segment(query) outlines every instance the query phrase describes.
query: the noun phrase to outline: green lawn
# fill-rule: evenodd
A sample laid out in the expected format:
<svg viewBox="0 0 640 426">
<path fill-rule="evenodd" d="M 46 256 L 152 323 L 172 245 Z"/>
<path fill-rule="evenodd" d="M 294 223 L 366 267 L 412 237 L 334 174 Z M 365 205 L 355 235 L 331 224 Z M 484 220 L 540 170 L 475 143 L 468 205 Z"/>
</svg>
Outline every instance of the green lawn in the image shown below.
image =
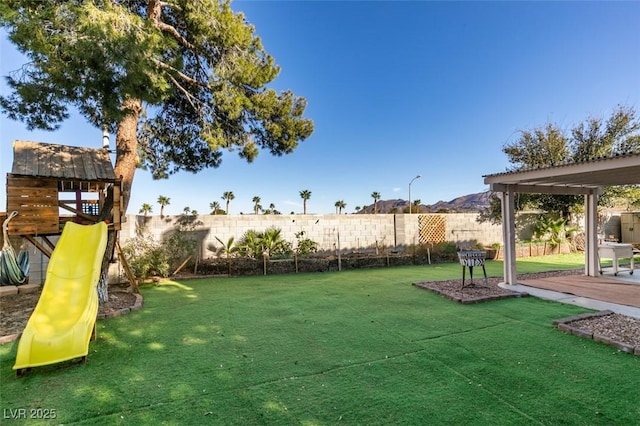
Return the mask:
<svg viewBox="0 0 640 426">
<path fill-rule="evenodd" d="M 556 331 L 550 321 L 586 311 L 581 308 L 527 297 L 465 306 L 412 286 L 412 282 L 461 277 L 459 264 L 324 273 L 213 279 L 166 283 L 142 288 L 146 306 L 140 311 L 98 322 L 98 341 L 92 342 L 87 365 L 63 364 L 35 369 L 19 380 L 11 368 L 15 359 L 16 343 L 0 345 L 1 407 L 5 424 L 33 424 L 38 422 L 6 420 L 21 407 L 29 417 L 38 408 L 55 410 L 55 424 L 227 424 L 250 425 L 294 424 L 313 425 L 442 424 L 487 425 L 514 424 L 585 425 L 640 424 L 640 357 L 622 353 L 606 345 Z M 583 259 L 577 255 L 522 260 L 518 266 L 520 272 L 579 267 Z M 488 272 L 500 276 L 501 262 L 488 262 Z"/>
</svg>

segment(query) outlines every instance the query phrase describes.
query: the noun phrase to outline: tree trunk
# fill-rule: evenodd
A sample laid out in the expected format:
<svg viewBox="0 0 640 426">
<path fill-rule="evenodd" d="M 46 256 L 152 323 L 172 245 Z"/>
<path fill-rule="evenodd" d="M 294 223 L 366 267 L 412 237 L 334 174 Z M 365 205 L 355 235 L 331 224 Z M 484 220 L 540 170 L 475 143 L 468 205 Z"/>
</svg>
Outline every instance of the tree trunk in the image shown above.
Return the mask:
<svg viewBox="0 0 640 426">
<path fill-rule="evenodd" d="M 125 214 L 129 203 L 132 184 L 138 160 L 137 149 L 138 144 L 137 137 L 137 128 L 140 113 L 142 109 L 140 100 L 134 99 L 128 99 L 123 102 L 122 109 L 129 113 L 119 122 L 116 138 L 116 154 L 115 175 L 121 180 L 122 190 L 122 201 L 121 212 Z M 114 254 L 117 231 L 109 231 L 106 251 L 102 262 L 101 277 L 98 286 L 99 303 L 104 303 L 108 301 L 108 274 L 109 264 Z M 100 220 L 110 219 L 113 206 L 113 196 L 112 191 L 106 198 Z"/>
<path fill-rule="evenodd" d="M 134 176 L 138 162 L 137 147 L 138 147 L 137 132 L 139 116 L 142 109 L 140 100 L 136 99 L 128 99 L 123 102 L 122 109 L 129 113 L 119 122 L 116 138 L 116 156 L 115 171 L 116 177 L 121 178 L 123 202 L 122 211 L 127 211 Z"/>
<path fill-rule="evenodd" d="M 107 244 L 101 266 L 101 273 L 97 288 L 99 303 L 103 303 L 108 301 L 108 272 L 110 260 L 112 259 L 115 248 L 116 235 L 116 231 L 109 230 Z M 114 202 L 113 195 L 113 188 L 109 186 L 104 204 L 99 216 L 100 221 L 108 220 L 108 221 L 112 222 L 112 210 Z"/>
</svg>

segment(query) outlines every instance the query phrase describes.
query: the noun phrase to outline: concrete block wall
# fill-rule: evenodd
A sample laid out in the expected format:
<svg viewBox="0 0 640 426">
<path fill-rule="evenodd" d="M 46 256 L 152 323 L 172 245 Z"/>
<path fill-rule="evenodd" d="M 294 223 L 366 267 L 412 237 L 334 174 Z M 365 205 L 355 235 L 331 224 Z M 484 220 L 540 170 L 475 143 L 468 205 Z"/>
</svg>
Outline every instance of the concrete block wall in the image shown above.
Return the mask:
<svg viewBox="0 0 640 426">
<path fill-rule="evenodd" d="M 32 246 L 29 251 L 30 264 L 29 273 L 29 284 L 36 284 L 40 285 L 44 284 L 46 276 L 46 270 L 50 259 L 37 249 L 35 251 Z"/>
<path fill-rule="evenodd" d="M 248 230 L 263 231 L 271 227 L 280 229 L 282 238 L 296 247 L 296 233 L 304 231 L 304 238 L 308 238 L 318 243 L 319 249 L 323 251 L 333 251 L 339 248 L 342 252 L 370 250 L 379 247 L 405 247 L 410 245 L 419 244 L 419 215 L 370 214 L 365 215 L 205 215 L 197 217 L 194 234 L 199 242 L 200 248 L 200 257 L 205 258 L 213 255 L 207 248 L 210 245 L 221 246 L 216 237 L 225 243 L 233 236 L 237 242 Z M 472 242 L 480 242 L 486 245 L 502 241 L 501 226 L 476 222 L 477 214 L 445 214 L 447 241 L 457 242 L 461 245 L 466 245 Z M 123 245 L 141 231 L 158 239 L 164 239 L 173 232 L 178 216 L 169 216 L 162 218 L 155 216 L 148 217 L 129 215 L 123 226 L 120 236 Z"/>
<path fill-rule="evenodd" d="M 470 245 L 474 242 L 478 242 L 486 245 L 490 245 L 494 243 L 502 244 L 502 227 L 498 225 L 494 225 L 487 223 L 481 223 L 477 222 L 477 214 L 473 213 L 463 213 L 459 214 L 446 214 L 446 240 L 455 242 L 460 246 Z"/>
<path fill-rule="evenodd" d="M 373 251 L 377 247 L 404 247 L 419 243 L 419 214 L 332 215 L 198 215 L 194 235 L 199 243 L 199 254 L 201 258 L 213 257 L 213 253 L 207 249 L 209 244 L 220 246 L 216 237 L 226 243 L 231 236 L 239 240 L 244 233 L 250 230 L 263 231 L 271 227 L 279 228 L 283 238 L 295 247 L 296 241 L 295 234 L 301 231 L 305 232 L 304 237 L 317 242 L 321 251 L 334 251 L 339 247 L 343 253 L 354 251 Z M 477 214 L 445 214 L 447 241 L 453 241 L 463 246 L 473 241 L 481 242 L 486 245 L 502 241 L 501 227 L 485 223 L 481 224 L 476 221 Z M 175 228 L 178 216 L 168 216 L 164 217 L 128 215 L 120 233 L 120 241 L 123 246 L 141 230 L 159 240 L 166 238 Z M 46 256 L 30 247 L 31 272 L 29 277 L 30 283 L 40 284 L 44 282 L 48 260 Z M 120 263 L 113 263 L 110 270 L 110 277 L 120 277 L 124 276 Z M 51 237 L 55 243 L 57 237 Z"/>
<path fill-rule="evenodd" d="M 233 215 L 205 215 L 197 217 L 194 231 L 200 246 L 200 256 L 204 258 L 212 256 L 212 252 L 206 249 L 210 244 L 220 247 L 216 237 L 226 243 L 231 236 L 237 241 L 250 229 L 260 232 L 272 227 L 280 229 L 283 239 L 296 246 L 296 234 L 304 230 L 304 238 L 308 238 L 318 243 L 320 250 L 334 251 L 339 247 L 343 251 L 353 251 L 373 248 L 377 245 L 395 246 L 394 215 L 381 215 Z M 177 216 L 168 216 L 162 219 L 158 216 L 145 217 L 129 215 L 119 236 L 123 245 L 141 231 L 158 239 L 162 239 L 171 234 L 176 226 Z"/>
</svg>

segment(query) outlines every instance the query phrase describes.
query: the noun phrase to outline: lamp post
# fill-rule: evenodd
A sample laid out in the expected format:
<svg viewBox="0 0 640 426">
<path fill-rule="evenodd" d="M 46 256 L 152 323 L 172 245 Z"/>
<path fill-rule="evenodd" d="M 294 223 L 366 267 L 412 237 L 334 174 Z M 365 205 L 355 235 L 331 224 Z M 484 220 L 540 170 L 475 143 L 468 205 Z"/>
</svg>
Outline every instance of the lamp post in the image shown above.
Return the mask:
<svg viewBox="0 0 640 426">
<path fill-rule="evenodd" d="M 409 186 L 409 214 L 411 214 L 412 213 L 411 208 L 411 184 L 417 179 L 421 178 L 421 175 L 417 175 L 410 181 Z"/>
</svg>

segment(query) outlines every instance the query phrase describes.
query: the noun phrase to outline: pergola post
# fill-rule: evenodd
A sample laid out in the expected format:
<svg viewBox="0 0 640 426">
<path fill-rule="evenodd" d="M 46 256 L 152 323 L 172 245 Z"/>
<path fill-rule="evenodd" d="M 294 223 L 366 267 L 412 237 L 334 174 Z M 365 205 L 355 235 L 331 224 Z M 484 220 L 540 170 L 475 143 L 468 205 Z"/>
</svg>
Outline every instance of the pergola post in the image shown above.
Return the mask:
<svg viewBox="0 0 640 426">
<path fill-rule="evenodd" d="M 505 191 L 501 193 L 502 230 L 504 247 L 503 272 L 505 284 L 513 285 L 517 284 L 516 258 L 515 247 L 515 213 L 514 192 L 510 185 L 506 185 Z"/>
<path fill-rule="evenodd" d="M 598 192 L 594 190 L 587 194 L 585 194 L 585 275 L 590 276 L 597 276 L 599 272 L 598 245 L 597 224 L 597 210 Z"/>
</svg>

